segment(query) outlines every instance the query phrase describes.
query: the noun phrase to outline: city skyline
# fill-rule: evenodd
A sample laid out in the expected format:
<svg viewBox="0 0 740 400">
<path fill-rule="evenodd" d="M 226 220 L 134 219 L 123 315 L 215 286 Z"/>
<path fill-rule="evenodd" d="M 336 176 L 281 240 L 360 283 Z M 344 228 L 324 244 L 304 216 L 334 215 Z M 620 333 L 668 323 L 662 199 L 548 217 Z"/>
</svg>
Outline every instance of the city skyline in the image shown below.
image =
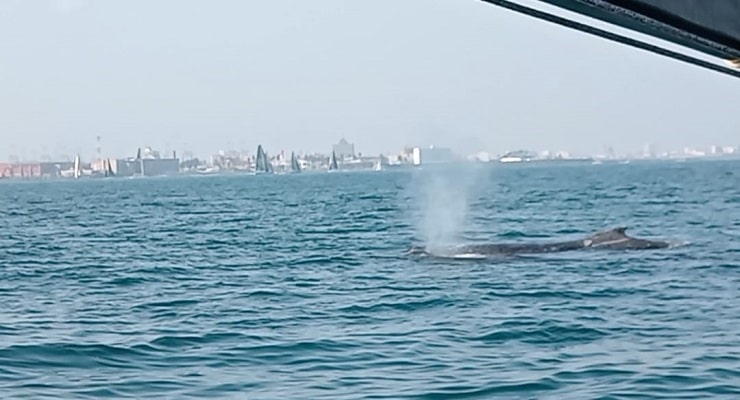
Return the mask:
<svg viewBox="0 0 740 400">
<path fill-rule="evenodd" d="M 273 149 L 263 146 L 270 156 L 276 156 L 281 154 L 287 157 L 292 153 L 303 156 L 312 155 L 330 155 L 333 149 L 342 143 L 351 146 L 354 155 L 369 157 L 396 155 L 415 147 L 423 148 L 438 147 L 449 148 L 456 157 L 468 158 L 483 154 L 495 158 L 514 152 L 531 152 L 539 157 L 590 158 L 652 158 L 670 155 L 679 155 L 696 156 L 726 154 L 734 154 L 740 152 L 740 144 L 726 143 L 716 143 L 698 146 L 666 147 L 649 141 L 639 148 L 622 150 L 614 146 L 605 146 L 601 151 L 593 152 L 574 152 L 563 146 L 551 148 L 512 148 L 502 151 L 494 152 L 484 149 L 480 149 L 469 152 L 461 152 L 453 146 L 446 146 L 407 144 L 399 148 L 377 153 L 370 153 L 356 147 L 354 141 L 347 142 L 346 137 L 342 137 L 334 143 L 326 145 L 323 150 L 306 152 L 289 148 L 285 149 Z M 9 153 L 4 156 L 0 153 L 0 161 L 21 162 L 71 161 L 78 155 L 84 160 L 103 160 L 109 158 L 117 158 L 122 159 L 134 157 L 138 151 L 149 151 L 169 157 L 174 153 L 178 158 L 207 160 L 216 155 L 221 155 L 229 153 L 248 154 L 256 155 L 258 147 L 261 143 L 255 144 L 253 148 L 245 147 L 225 147 L 209 153 L 188 148 L 176 149 L 171 147 L 139 146 L 131 151 L 118 154 L 104 150 L 101 142 L 97 141 L 97 146 L 86 151 L 66 153 L 61 152 L 39 153 L 35 156 L 24 153 Z"/>
<path fill-rule="evenodd" d="M 281 151 L 270 156 L 260 144 L 256 154 L 243 150 L 223 151 L 204 158 L 193 158 L 191 154 L 166 154 L 150 147 L 138 148 L 135 157 L 111 158 L 98 153 L 89 163 L 78 155 L 73 159 L 49 159 L 37 161 L 22 161 L 14 157 L 9 161 L 0 161 L 0 179 L 116 178 L 127 177 L 168 176 L 182 174 L 213 175 L 237 173 L 244 174 L 292 174 L 307 171 L 334 171 L 338 170 L 355 171 L 368 170 L 381 171 L 386 168 L 415 167 L 431 164 L 455 164 L 459 162 L 488 163 L 569 163 L 573 162 L 597 164 L 608 162 L 628 163 L 633 160 L 664 160 L 685 161 L 690 158 L 740 159 L 740 146 L 711 146 L 709 151 L 685 147 L 683 151 L 660 152 L 653 144 L 647 144 L 640 154 L 618 154 L 610 147 L 606 154 L 591 156 L 575 155 L 565 151 L 542 151 L 520 150 L 494 155 L 484 152 L 467 155 L 456 154 L 448 147 L 420 147 L 404 148 L 400 153 L 371 156 L 357 152 L 354 145 L 343 138 L 333 146 L 330 154 L 298 154 Z"/>
<path fill-rule="evenodd" d="M 476 1 L 429 1 L 349 3 L 338 0 L 253 4 L 229 0 L 209 7 L 195 1 L 102 3 L 83 0 L 6 2 L 0 3 L 0 31 L 6 59 L 0 69 L 0 146 L 2 159 L 12 155 L 27 159 L 57 154 L 95 156 L 99 135 L 105 155 L 124 158 L 143 146 L 207 156 L 223 149 L 255 149 L 258 143 L 273 151 L 324 152 L 344 136 L 364 154 L 374 155 L 396 151 L 404 146 L 443 146 L 463 155 L 483 151 L 495 154 L 517 149 L 568 151 L 574 154 L 599 154 L 611 146 L 619 153 L 635 153 L 650 141 L 663 150 L 738 144 L 740 93 L 731 78 L 514 14 Z"/>
</svg>

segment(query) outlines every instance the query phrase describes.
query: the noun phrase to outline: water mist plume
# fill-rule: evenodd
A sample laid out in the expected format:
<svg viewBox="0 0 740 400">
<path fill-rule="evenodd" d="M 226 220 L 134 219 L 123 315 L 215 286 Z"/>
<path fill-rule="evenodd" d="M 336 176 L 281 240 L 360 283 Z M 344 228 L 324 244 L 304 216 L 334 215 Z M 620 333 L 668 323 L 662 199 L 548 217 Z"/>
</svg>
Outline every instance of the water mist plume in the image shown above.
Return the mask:
<svg viewBox="0 0 740 400">
<path fill-rule="evenodd" d="M 430 250 L 443 248 L 459 244 L 466 224 L 470 203 L 475 197 L 481 187 L 487 183 L 488 167 L 474 164 L 451 164 L 425 167 L 415 172 L 413 184 L 415 207 L 418 215 L 416 224 L 419 237 Z"/>
</svg>

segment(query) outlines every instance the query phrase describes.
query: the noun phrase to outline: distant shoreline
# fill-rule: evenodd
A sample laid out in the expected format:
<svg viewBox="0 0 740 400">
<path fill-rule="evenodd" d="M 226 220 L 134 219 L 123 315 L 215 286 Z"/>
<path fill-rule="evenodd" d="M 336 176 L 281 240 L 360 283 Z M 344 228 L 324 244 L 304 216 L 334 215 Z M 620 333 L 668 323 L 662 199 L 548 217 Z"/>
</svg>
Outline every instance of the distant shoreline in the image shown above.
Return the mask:
<svg viewBox="0 0 740 400">
<path fill-rule="evenodd" d="M 414 170 L 425 167 L 436 168 L 451 165 L 486 165 L 499 167 L 534 166 L 552 166 L 565 165 L 582 166 L 591 165 L 595 167 L 602 165 L 622 165 L 656 163 L 736 162 L 740 160 L 740 155 L 728 155 L 713 157 L 661 158 L 606 159 L 538 159 L 506 162 L 502 162 L 498 160 L 484 161 L 466 160 L 454 161 L 447 163 L 433 163 L 417 165 L 409 164 L 402 164 L 386 165 L 382 172 L 370 169 L 341 169 L 335 172 L 350 173 L 372 173 Z M 182 171 L 178 173 L 166 175 L 138 176 L 82 177 L 78 179 L 59 176 L 23 177 L 0 177 L 0 182 L 36 182 L 93 181 L 111 181 L 174 178 L 179 177 L 240 176 L 271 175 L 317 175 L 328 174 L 329 170 L 307 170 L 298 174 L 286 173 L 264 174 L 256 174 L 252 171 L 243 171 L 226 170 L 222 171 L 202 173 L 191 171 Z"/>
</svg>

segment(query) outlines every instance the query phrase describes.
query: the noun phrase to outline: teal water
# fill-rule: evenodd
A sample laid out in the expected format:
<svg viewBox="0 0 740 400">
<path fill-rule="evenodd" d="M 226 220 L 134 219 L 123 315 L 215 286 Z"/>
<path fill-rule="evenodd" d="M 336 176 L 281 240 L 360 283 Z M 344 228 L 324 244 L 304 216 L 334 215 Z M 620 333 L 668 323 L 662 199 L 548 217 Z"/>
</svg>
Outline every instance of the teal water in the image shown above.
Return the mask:
<svg viewBox="0 0 740 400">
<path fill-rule="evenodd" d="M 90 398 L 411 399 L 533 398 L 544 399 L 740 399 L 740 161 L 479 167 L 456 172 L 436 170 L 261 176 L 186 177 L 155 179 L 0 183 L 0 397 L 4 399 Z M 680 241 L 676 248 L 638 252 L 589 251 L 480 262 L 445 262 L 409 259 L 401 254 L 413 243 L 433 241 L 521 241 L 572 238 L 617 225 L 629 226 L 631 235 Z"/>
</svg>

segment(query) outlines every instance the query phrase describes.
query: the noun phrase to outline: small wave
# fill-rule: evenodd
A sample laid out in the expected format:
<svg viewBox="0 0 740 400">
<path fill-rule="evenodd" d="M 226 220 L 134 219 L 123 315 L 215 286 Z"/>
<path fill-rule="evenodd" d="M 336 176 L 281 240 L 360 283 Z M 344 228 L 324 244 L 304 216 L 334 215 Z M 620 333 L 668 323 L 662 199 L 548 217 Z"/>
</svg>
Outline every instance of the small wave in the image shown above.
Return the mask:
<svg viewBox="0 0 740 400">
<path fill-rule="evenodd" d="M 363 347 L 360 345 L 350 341 L 342 341 L 331 339 L 321 339 L 317 340 L 296 340 L 288 342 L 278 342 L 263 344 L 257 344 L 250 346 L 236 346 L 228 351 L 234 356 L 241 354 L 248 354 L 250 358 L 267 361 L 272 360 L 278 360 L 281 362 L 290 363 L 307 355 L 312 356 L 316 354 L 336 353 L 340 354 L 345 351 Z"/>
<path fill-rule="evenodd" d="M 198 304 L 200 302 L 197 300 L 183 299 L 175 300 L 152 302 L 139 304 L 132 307 L 132 309 L 169 309 L 182 307 L 186 307 Z"/>
<path fill-rule="evenodd" d="M 152 201 L 150 202 L 141 202 L 140 206 L 141 205 L 143 207 L 161 207 L 165 206 L 165 203 L 157 201 Z"/>
<path fill-rule="evenodd" d="M 552 376 L 559 381 L 573 382 L 571 383 L 586 381 L 594 379 L 609 379 L 612 377 L 619 377 L 622 379 L 629 377 L 639 375 L 638 371 L 631 370 L 621 367 L 617 364 L 612 365 L 606 364 L 608 365 L 595 365 L 589 366 L 576 370 L 566 370 L 557 372 Z"/>
<path fill-rule="evenodd" d="M 529 324 L 525 327 L 514 329 L 504 326 L 484 335 L 470 338 L 473 340 L 488 343 L 503 343 L 511 341 L 519 341 L 525 343 L 539 345 L 567 344 L 588 343 L 608 336 L 608 332 L 597 329 L 591 328 L 580 325 L 562 325 L 551 322 L 543 322 L 545 323 Z"/>
<path fill-rule="evenodd" d="M 312 256 L 301 258 L 288 260 L 287 265 L 291 266 L 312 265 L 333 265 L 356 266 L 362 265 L 362 261 L 354 257 L 338 256 Z"/>
<path fill-rule="evenodd" d="M 13 345 L 0 349 L 0 365 L 10 368 L 72 368 L 85 369 L 108 366 L 119 368 L 129 367 L 136 368 L 137 360 L 147 359 L 153 355 L 152 348 L 138 346 L 126 347 L 101 344 L 82 344 L 58 342 L 53 343 L 30 345 Z"/>
<path fill-rule="evenodd" d="M 693 243 L 689 241 L 674 241 L 668 243 L 669 245 L 668 249 L 673 249 L 680 248 L 691 245 Z"/>
<path fill-rule="evenodd" d="M 574 299 L 597 298 L 614 298 L 623 296 L 649 293 L 650 291 L 646 289 L 624 288 L 606 288 L 589 291 L 561 290 L 555 290 L 539 288 L 531 290 L 502 290 L 490 291 L 486 294 L 493 297 L 532 298 Z"/>
<path fill-rule="evenodd" d="M 0 323 L 0 335 L 10 335 L 14 334 L 19 331 L 19 330 L 20 329 L 9 326 L 1 325 Z"/>
<path fill-rule="evenodd" d="M 461 386 L 457 385 L 444 388 L 431 392 L 412 396 L 412 398 L 427 400 L 448 399 L 490 398 L 499 395 L 506 395 L 527 394 L 531 396 L 534 393 L 556 390 L 562 386 L 548 376 L 534 381 L 503 382 L 495 384 L 490 384 L 483 386 Z"/>
<path fill-rule="evenodd" d="M 718 368 L 709 368 L 706 372 L 714 377 L 719 380 L 736 380 L 740 383 L 740 370 L 736 369 L 728 368 Z M 737 357 L 733 357 L 736 364 L 739 361 Z M 736 387 L 735 390 L 740 390 L 740 387 Z"/>
<path fill-rule="evenodd" d="M 343 313 L 352 313 L 365 314 L 380 313 L 391 310 L 410 312 L 432 309 L 440 307 L 449 307 L 455 304 L 454 302 L 447 298 L 436 298 L 432 299 L 419 301 L 410 301 L 391 303 L 388 302 L 378 303 L 366 306 L 360 305 L 354 305 L 343 307 L 338 310 Z"/>
<path fill-rule="evenodd" d="M 237 383 L 220 383 L 200 389 L 188 392 L 186 397 L 205 398 L 214 398 L 221 397 L 225 395 L 233 395 L 237 396 L 246 392 L 251 392 L 264 386 L 262 384 L 250 382 L 241 382 Z"/>
<path fill-rule="evenodd" d="M 327 235 L 331 236 L 373 232 L 376 232 L 376 228 L 358 224 L 357 226 L 344 227 L 332 226 L 307 228 L 301 228 L 296 230 L 296 233 L 300 235 Z"/>
<path fill-rule="evenodd" d="M 262 299 L 276 298 L 285 296 L 287 292 L 283 290 L 259 289 L 248 291 L 240 294 L 239 297 L 249 298 Z"/>
<path fill-rule="evenodd" d="M 122 276 L 124 277 L 116 277 L 106 282 L 106 285 L 117 286 L 133 286 L 153 281 L 144 277 Z"/>
<path fill-rule="evenodd" d="M 248 340 L 249 338 L 242 334 L 225 332 L 226 333 L 210 333 L 199 336 L 195 335 L 187 336 L 161 336 L 149 342 L 150 346 L 160 349 L 164 348 L 171 349 L 178 349 L 200 345 L 217 343 L 226 341 L 239 342 Z"/>
</svg>

